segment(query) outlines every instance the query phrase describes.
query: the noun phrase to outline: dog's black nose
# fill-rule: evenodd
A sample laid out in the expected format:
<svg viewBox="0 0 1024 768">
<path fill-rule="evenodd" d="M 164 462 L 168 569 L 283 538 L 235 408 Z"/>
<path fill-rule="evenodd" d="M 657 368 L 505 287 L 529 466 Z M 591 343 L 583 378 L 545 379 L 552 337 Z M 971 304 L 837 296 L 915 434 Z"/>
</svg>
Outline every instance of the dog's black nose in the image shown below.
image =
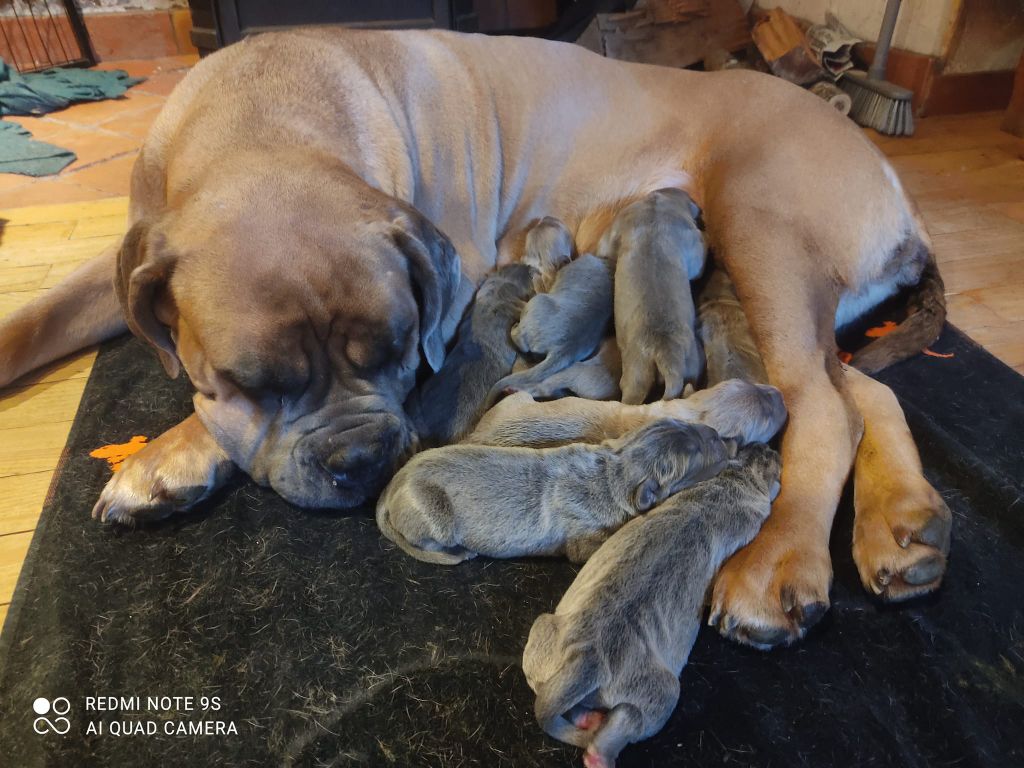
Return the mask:
<svg viewBox="0 0 1024 768">
<path fill-rule="evenodd" d="M 335 485 L 350 489 L 359 489 L 369 491 L 380 483 L 380 479 L 393 464 L 393 460 L 391 456 L 379 451 L 379 446 L 353 445 L 335 451 L 324 462 L 324 467 L 331 476 Z"/>
<path fill-rule="evenodd" d="M 403 445 L 401 423 L 391 419 L 375 422 L 357 430 L 352 430 L 341 435 L 334 442 L 333 449 L 320 463 L 330 475 L 335 486 L 349 490 L 358 490 L 368 495 L 380 489 L 389 479 L 398 461 L 400 450 Z"/>
</svg>

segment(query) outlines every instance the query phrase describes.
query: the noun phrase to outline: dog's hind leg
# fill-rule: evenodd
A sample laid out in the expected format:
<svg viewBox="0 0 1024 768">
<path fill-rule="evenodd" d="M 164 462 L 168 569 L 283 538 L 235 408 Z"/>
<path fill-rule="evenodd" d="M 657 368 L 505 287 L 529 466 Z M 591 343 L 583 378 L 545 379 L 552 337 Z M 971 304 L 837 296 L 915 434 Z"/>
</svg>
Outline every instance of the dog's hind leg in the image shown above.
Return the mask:
<svg viewBox="0 0 1024 768">
<path fill-rule="evenodd" d="M 941 583 L 950 542 L 951 513 L 941 497 L 923 476 L 920 459 L 899 403 L 890 388 L 850 367 L 847 374 L 851 392 L 864 420 L 864 435 L 856 455 L 854 483 L 855 522 L 853 540 L 853 555 L 865 588 L 889 601 L 899 601 L 932 591 Z"/>
<path fill-rule="evenodd" d="M 712 620 L 724 635 L 762 649 L 799 639 L 828 610 L 831 569 L 828 545 L 832 523 L 842 488 L 850 471 L 861 434 L 860 415 L 847 390 L 836 353 L 833 326 L 838 290 L 817 255 L 803 246 L 801 237 L 780 228 L 779 221 L 749 216 L 724 234 L 721 251 L 759 346 L 770 382 L 781 390 L 790 416 L 782 441 L 782 489 L 762 530 L 751 544 L 737 552 L 723 567 L 714 586 Z"/>
<path fill-rule="evenodd" d="M 0 322 L 0 386 L 4 386 L 36 368 L 128 330 L 113 285 L 118 248 L 114 247 L 80 267 L 44 295 L 12 313 Z"/>
<path fill-rule="evenodd" d="M 109 480 L 92 512 L 95 519 L 131 525 L 138 521 L 158 519 L 189 509 L 224 485 L 235 471 L 235 466 L 194 414 L 184 421 L 156 438 L 139 452 L 127 458 L 121 468 Z"/>
</svg>

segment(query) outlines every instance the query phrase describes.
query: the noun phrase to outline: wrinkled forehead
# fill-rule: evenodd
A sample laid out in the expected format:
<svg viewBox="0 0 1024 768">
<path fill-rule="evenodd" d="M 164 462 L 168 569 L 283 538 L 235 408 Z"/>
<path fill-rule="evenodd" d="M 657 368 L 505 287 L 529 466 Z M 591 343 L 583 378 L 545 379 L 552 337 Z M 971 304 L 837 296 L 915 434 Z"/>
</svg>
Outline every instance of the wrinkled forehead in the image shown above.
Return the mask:
<svg viewBox="0 0 1024 768">
<path fill-rule="evenodd" d="M 307 254 L 296 257 L 290 263 L 284 258 L 225 271 L 226 264 L 209 264 L 209 259 L 174 276 L 175 292 L 181 323 L 189 328 L 209 364 L 218 371 L 238 371 L 244 378 L 275 369 L 298 371 L 297 376 L 309 365 L 309 357 L 335 349 L 347 355 L 400 348 L 417 326 L 417 305 L 404 262 L 384 250 L 374 253 Z"/>
</svg>

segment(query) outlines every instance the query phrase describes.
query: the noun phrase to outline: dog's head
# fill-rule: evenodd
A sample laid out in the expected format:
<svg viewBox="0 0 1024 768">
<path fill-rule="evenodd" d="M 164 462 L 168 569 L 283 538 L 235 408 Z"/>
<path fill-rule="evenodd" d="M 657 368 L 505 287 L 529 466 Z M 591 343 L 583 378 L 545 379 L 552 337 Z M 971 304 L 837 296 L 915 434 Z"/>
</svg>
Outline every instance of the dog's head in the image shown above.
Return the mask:
<svg viewBox="0 0 1024 768">
<path fill-rule="evenodd" d="M 414 384 L 421 357 L 436 371 L 445 357 L 441 323 L 454 300 L 460 281 L 460 261 L 450 241 L 415 209 L 372 188 L 345 171 L 312 163 L 283 172 L 224 171 L 216 180 L 205 179 L 199 192 L 158 218 L 138 221 L 125 237 L 119 256 L 116 287 L 130 330 L 153 346 L 172 377 L 183 367 L 197 390 L 194 401 L 199 418 L 230 457 L 259 483 L 270 486 L 289 501 L 306 507 L 350 507 L 364 502 L 384 485 L 413 438 L 402 405 Z"/>
<path fill-rule="evenodd" d="M 639 512 L 644 512 L 656 506 L 673 494 L 700 481 L 717 475 L 729 463 L 729 448 L 714 429 L 701 424 L 693 424 L 671 419 L 659 419 L 634 430 L 611 442 L 623 462 L 623 472 L 633 505 Z"/>
</svg>

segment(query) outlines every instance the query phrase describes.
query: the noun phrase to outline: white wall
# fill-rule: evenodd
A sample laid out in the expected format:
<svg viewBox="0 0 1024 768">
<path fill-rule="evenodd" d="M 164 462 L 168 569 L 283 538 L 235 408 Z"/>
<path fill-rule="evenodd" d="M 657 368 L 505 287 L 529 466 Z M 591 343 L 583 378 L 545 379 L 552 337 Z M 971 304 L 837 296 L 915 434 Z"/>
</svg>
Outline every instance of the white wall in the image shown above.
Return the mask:
<svg viewBox="0 0 1024 768">
<path fill-rule="evenodd" d="M 893 40 L 894 47 L 928 55 L 939 56 L 945 55 L 951 29 L 961 0 L 903 0 Z M 783 7 L 791 15 L 817 23 L 824 22 L 826 12 L 833 12 L 850 31 L 866 40 L 877 40 L 886 0 L 758 0 L 758 5 L 763 8 Z"/>
</svg>

